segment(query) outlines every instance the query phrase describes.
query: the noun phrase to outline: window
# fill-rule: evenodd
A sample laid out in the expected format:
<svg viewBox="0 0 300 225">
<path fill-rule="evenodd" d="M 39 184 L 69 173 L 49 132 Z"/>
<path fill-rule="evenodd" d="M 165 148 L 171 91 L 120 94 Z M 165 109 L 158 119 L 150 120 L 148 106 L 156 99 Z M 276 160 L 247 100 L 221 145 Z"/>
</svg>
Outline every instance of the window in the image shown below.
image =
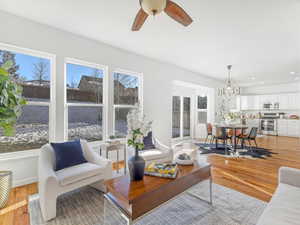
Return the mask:
<svg viewBox="0 0 300 225">
<path fill-rule="evenodd" d="M 142 85 L 141 79 L 141 75 L 129 72 L 120 71 L 116 71 L 113 75 L 114 95 L 114 135 L 117 137 L 122 138 L 127 135 L 127 114 L 131 109 L 136 107 L 136 104 L 140 102 L 142 106 L 141 97 L 141 88 L 142 90 L 141 83 Z"/>
<path fill-rule="evenodd" d="M 208 100 L 207 96 L 198 96 L 197 101 L 197 109 L 198 123 L 201 124 L 206 124 L 207 122 L 207 98 Z"/>
<path fill-rule="evenodd" d="M 183 100 L 183 136 L 186 137 L 191 135 L 191 99 L 188 97 L 184 97 Z"/>
<path fill-rule="evenodd" d="M 104 105 L 103 102 L 104 98 L 103 96 L 105 83 L 104 81 L 106 70 L 106 68 L 97 64 L 94 64 L 73 59 L 66 59 L 66 78 L 67 112 L 68 130 L 67 135 L 69 140 L 80 139 L 85 139 L 89 141 L 98 141 L 103 140 L 103 135 L 104 131 L 103 126 L 103 109 Z"/>
<path fill-rule="evenodd" d="M 22 86 L 23 90 L 23 96 L 27 101 L 27 105 L 23 106 L 21 115 L 17 121 L 16 126 L 16 134 L 12 137 L 5 137 L 0 127 L 0 153 L 5 153 L 28 150 L 37 149 L 51 140 L 54 134 L 52 127 L 49 127 L 49 121 L 51 118 L 50 105 L 52 97 L 52 92 L 51 88 L 52 84 L 51 80 L 53 69 L 53 63 L 55 56 L 45 53 L 35 52 L 35 51 L 4 45 L 0 45 L 0 66 L 10 59 L 14 63 L 9 72 L 15 82 Z"/>
<path fill-rule="evenodd" d="M 181 116 L 180 112 L 181 106 L 181 100 L 180 96 L 173 96 L 173 102 L 172 119 L 172 137 L 174 138 L 176 138 L 180 137 L 180 124 Z"/>
<path fill-rule="evenodd" d="M 173 96 L 173 100 L 172 119 L 172 138 L 180 138 L 187 137 L 191 136 L 191 98 L 189 97 L 177 96 Z"/>
</svg>

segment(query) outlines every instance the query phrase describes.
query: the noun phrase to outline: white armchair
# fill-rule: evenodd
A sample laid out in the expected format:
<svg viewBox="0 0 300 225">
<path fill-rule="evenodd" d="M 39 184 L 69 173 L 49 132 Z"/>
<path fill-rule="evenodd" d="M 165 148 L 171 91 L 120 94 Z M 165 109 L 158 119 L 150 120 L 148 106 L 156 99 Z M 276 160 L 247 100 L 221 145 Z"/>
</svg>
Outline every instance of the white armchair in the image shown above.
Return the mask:
<svg viewBox="0 0 300 225">
<path fill-rule="evenodd" d="M 45 222 L 56 217 L 56 201 L 58 196 L 62 194 L 87 185 L 90 185 L 99 190 L 106 192 L 103 181 L 112 178 L 112 162 L 101 157 L 92 151 L 85 140 L 80 140 L 85 159 L 89 162 L 66 168 L 58 171 L 54 171 L 55 157 L 54 151 L 50 144 L 44 145 L 41 150 L 39 160 L 39 180 L 38 187 L 39 185 L 40 206 Z"/>
<path fill-rule="evenodd" d="M 153 162 L 161 163 L 166 162 L 172 162 L 173 158 L 173 150 L 169 147 L 161 143 L 158 139 L 153 137 L 153 144 L 155 145 L 155 149 L 153 149 L 145 150 L 140 152 L 140 156 L 143 157 L 146 162 L 146 166 L 147 165 Z"/>
</svg>

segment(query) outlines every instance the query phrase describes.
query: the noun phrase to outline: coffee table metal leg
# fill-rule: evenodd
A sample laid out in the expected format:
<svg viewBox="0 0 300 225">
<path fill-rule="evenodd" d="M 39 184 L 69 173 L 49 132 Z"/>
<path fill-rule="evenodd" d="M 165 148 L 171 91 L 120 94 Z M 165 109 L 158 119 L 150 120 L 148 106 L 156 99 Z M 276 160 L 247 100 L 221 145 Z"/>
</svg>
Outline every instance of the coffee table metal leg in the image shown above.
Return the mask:
<svg viewBox="0 0 300 225">
<path fill-rule="evenodd" d="M 133 221 L 129 218 L 127 218 L 127 225 L 133 225 Z"/>
<path fill-rule="evenodd" d="M 104 195 L 104 218 L 103 216 L 104 221 L 103 223 L 104 225 L 108 225 L 115 224 L 116 221 L 111 222 L 110 220 L 116 219 L 113 215 L 112 211 L 117 211 L 120 216 L 119 219 L 123 218 L 122 219 L 126 220 L 124 222 L 126 221 L 126 225 L 133 225 L 134 223 L 134 222 L 131 218 L 127 216 L 128 215 L 112 201 L 110 197 L 105 194 Z M 123 224 L 125 223 L 121 223 Z"/>
<path fill-rule="evenodd" d="M 187 194 L 202 201 L 206 202 L 211 205 L 213 204 L 212 197 L 212 177 L 210 177 L 209 180 L 209 200 L 206 200 L 196 194 L 192 193 L 188 191 L 186 191 Z"/>
<path fill-rule="evenodd" d="M 121 213 L 121 215 L 126 221 L 126 225 L 133 225 L 133 223 L 132 219 L 126 216 L 125 214 Z"/>
<path fill-rule="evenodd" d="M 124 174 L 128 173 L 127 172 L 127 148 L 125 144 L 124 147 L 124 165 L 125 163 L 124 168 Z"/>
<path fill-rule="evenodd" d="M 119 173 L 119 149 L 117 149 L 117 173 Z"/>
<path fill-rule="evenodd" d="M 209 182 L 210 188 L 209 186 L 210 192 L 210 204 L 212 205 L 213 204 L 212 197 L 212 177 L 210 177 Z"/>
</svg>

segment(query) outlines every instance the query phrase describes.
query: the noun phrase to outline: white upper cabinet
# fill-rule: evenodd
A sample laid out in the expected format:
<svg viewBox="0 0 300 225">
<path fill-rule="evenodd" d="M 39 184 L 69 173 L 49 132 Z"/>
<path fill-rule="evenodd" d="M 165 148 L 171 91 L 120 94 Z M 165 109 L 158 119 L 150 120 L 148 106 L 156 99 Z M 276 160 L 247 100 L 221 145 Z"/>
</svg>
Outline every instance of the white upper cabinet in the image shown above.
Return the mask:
<svg viewBox="0 0 300 225">
<path fill-rule="evenodd" d="M 260 109 L 260 100 L 259 96 L 255 95 L 253 96 L 249 96 L 248 105 L 249 109 L 253 109 L 256 110 Z"/>
<path fill-rule="evenodd" d="M 263 105 L 271 103 L 273 108 L 275 103 L 279 103 L 279 109 L 282 110 L 296 109 L 300 109 L 300 93 L 290 93 L 288 94 L 265 95 L 255 95 L 241 96 L 240 98 L 240 102 L 241 110 L 256 110 L 263 109 Z"/>
<path fill-rule="evenodd" d="M 240 99 L 241 104 L 240 102 L 241 110 L 248 110 L 249 109 L 248 106 L 248 97 L 250 96 L 241 96 Z"/>
<path fill-rule="evenodd" d="M 278 97 L 279 107 L 281 110 L 288 109 L 289 109 L 289 99 L 288 94 L 280 94 Z"/>
<path fill-rule="evenodd" d="M 258 95 L 253 95 L 249 96 L 241 96 L 241 109 L 244 110 L 256 110 L 260 109 L 260 99 Z"/>
<path fill-rule="evenodd" d="M 274 103 L 277 103 L 278 101 L 278 95 L 261 95 L 260 98 L 260 108 L 263 108 L 263 105 L 266 104 L 273 104 L 274 107 Z"/>
<path fill-rule="evenodd" d="M 299 105 L 299 94 L 297 93 L 293 93 L 291 94 L 287 94 L 288 96 L 288 109 L 298 109 L 300 108 Z"/>
</svg>

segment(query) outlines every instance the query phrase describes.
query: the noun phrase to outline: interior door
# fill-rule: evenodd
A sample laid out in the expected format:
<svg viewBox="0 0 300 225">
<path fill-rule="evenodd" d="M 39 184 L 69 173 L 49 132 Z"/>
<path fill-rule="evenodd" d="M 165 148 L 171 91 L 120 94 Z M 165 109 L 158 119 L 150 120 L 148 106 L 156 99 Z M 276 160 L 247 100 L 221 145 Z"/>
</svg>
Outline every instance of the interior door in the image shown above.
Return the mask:
<svg viewBox="0 0 300 225">
<path fill-rule="evenodd" d="M 182 133 L 183 137 L 187 137 L 191 136 L 191 98 L 189 97 L 183 97 L 183 129 Z"/>
<path fill-rule="evenodd" d="M 172 138 L 179 138 L 181 135 L 181 97 L 179 96 L 173 96 L 172 111 Z"/>
<path fill-rule="evenodd" d="M 172 106 L 173 104 L 172 111 L 172 138 L 179 138 L 190 137 L 191 135 L 191 99 L 190 97 L 178 96 L 173 96 L 173 100 Z"/>
</svg>

